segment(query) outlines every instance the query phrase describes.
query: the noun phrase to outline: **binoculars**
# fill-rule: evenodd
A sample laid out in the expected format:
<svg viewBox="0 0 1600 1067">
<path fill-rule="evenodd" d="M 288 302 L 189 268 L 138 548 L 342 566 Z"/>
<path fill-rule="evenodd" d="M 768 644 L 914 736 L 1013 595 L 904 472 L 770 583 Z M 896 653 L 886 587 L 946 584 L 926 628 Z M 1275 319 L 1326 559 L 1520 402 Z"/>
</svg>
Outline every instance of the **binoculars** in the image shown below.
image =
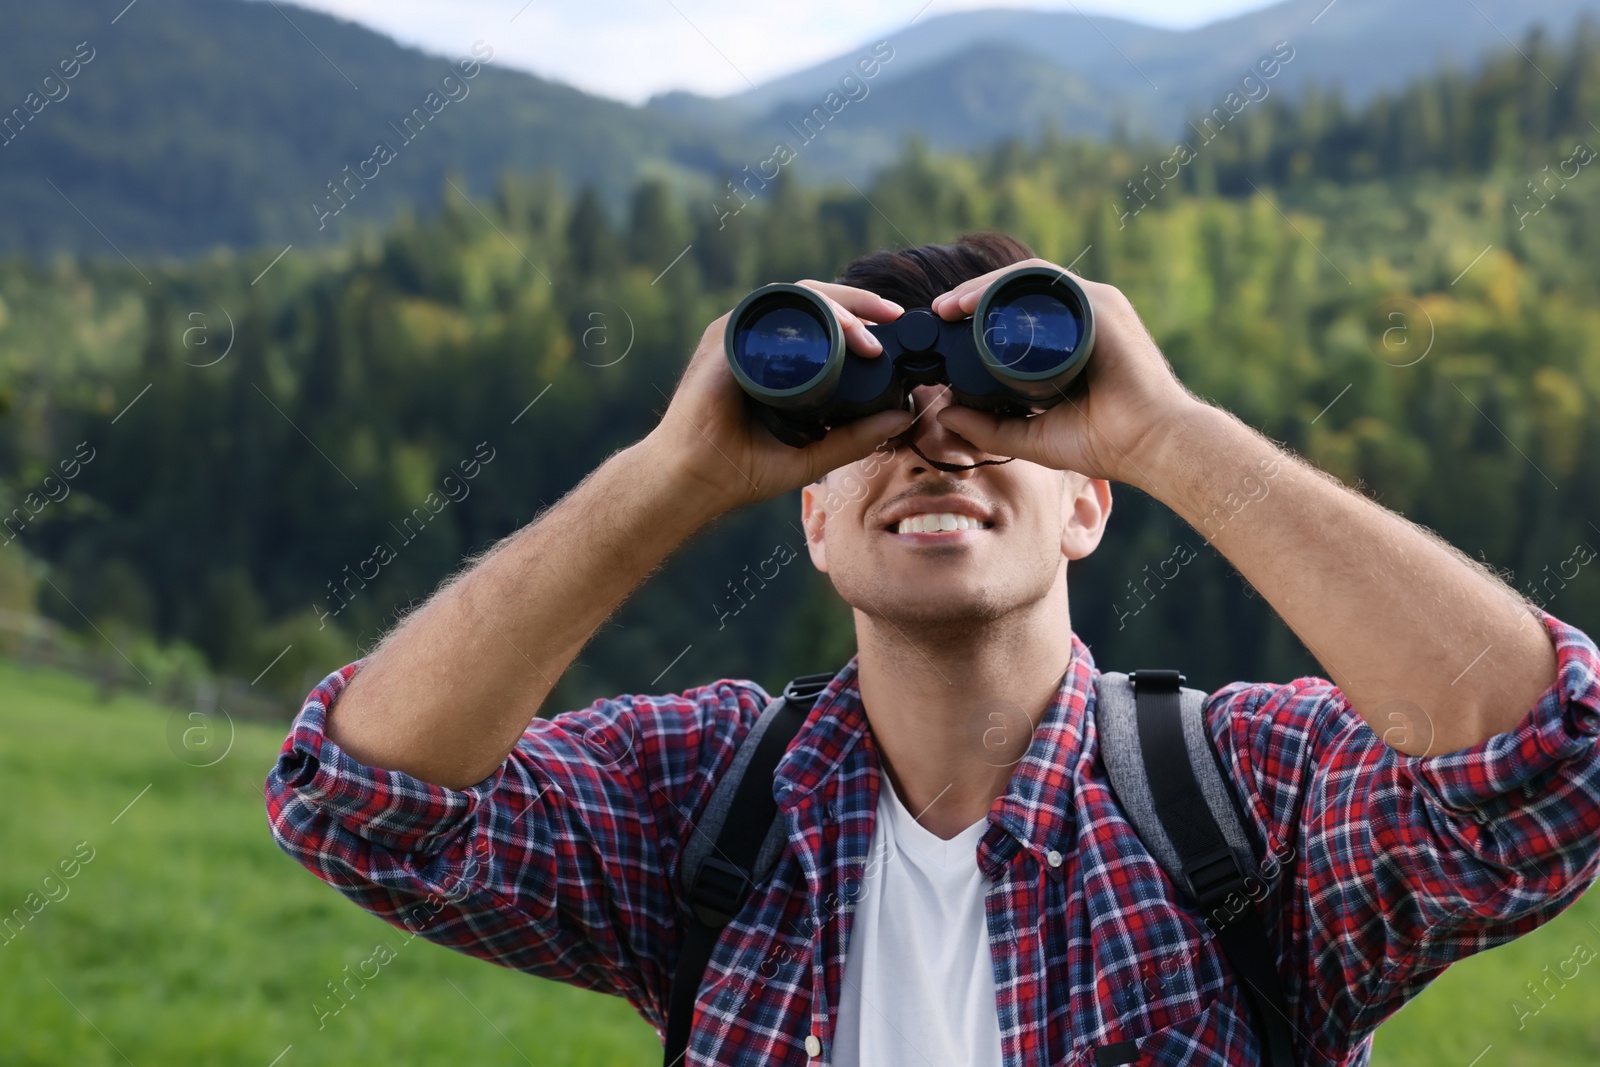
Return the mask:
<svg viewBox="0 0 1600 1067">
<path fill-rule="evenodd" d="M 847 350 L 842 328 L 826 299 L 806 286 L 771 283 L 748 294 L 734 310 L 725 332 L 725 351 L 731 369 L 760 420 L 780 441 L 797 448 L 821 439 L 829 428 L 881 411 L 904 406 L 912 388 L 926 384 L 947 385 L 956 403 L 1002 415 L 1023 415 L 1050 407 L 1075 392 L 1093 348 L 1094 326 L 1089 301 L 1079 285 L 1058 268 L 1020 267 L 999 277 L 983 293 L 970 320 L 946 322 L 928 308 L 909 309 L 892 322 L 867 326 L 884 348 L 879 356 L 863 357 Z"/>
</svg>

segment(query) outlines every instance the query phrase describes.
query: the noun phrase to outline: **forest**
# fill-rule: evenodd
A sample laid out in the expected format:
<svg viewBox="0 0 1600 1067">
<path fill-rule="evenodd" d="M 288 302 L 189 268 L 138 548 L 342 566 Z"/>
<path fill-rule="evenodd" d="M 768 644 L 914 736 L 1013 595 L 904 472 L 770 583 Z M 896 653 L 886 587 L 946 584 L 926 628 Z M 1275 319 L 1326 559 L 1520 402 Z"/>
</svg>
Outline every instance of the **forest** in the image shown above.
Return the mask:
<svg viewBox="0 0 1600 1067">
<path fill-rule="evenodd" d="M 1444 73 L 1352 110 L 1334 93 L 1256 102 L 1205 141 L 1085 140 L 1048 133 L 972 155 L 937 155 L 914 141 L 867 185 L 809 185 L 786 168 L 771 181 L 739 172 L 692 196 L 658 180 L 638 183 L 620 215 L 595 187 L 568 189 L 550 174 L 504 173 L 493 197 L 466 197 L 476 183 L 446 179 L 436 203 L 382 227 L 360 222 L 335 248 L 214 254 L 186 262 L 128 262 L 114 255 L 0 261 L 0 602 L 7 620 L 46 619 L 111 665 L 112 684 L 141 688 L 180 675 L 252 680 L 289 714 L 318 678 L 358 656 L 465 559 L 536 517 L 606 457 L 652 428 L 705 325 L 765 281 L 830 278 L 855 255 L 993 228 L 1016 234 L 1044 257 L 1126 291 L 1185 385 L 1386 506 L 1435 531 L 1562 619 L 1599 633 L 1600 492 L 1600 167 L 1600 36 L 1591 26 L 1564 42 L 1532 37 L 1475 73 Z M 849 613 L 803 558 L 752 587 L 747 576 L 802 547 L 796 494 L 727 516 L 681 551 L 608 622 L 560 684 L 549 712 L 619 693 L 677 691 L 720 677 L 754 678 L 773 690 L 792 674 L 837 668 L 854 650 Z M 1120 485 L 1106 542 L 1071 572 L 1074 625 L 1104 669 L 1175 667 L 1202 686 L 1325 673 L 1202 535 L 1135 490 Z"/>
</svg>

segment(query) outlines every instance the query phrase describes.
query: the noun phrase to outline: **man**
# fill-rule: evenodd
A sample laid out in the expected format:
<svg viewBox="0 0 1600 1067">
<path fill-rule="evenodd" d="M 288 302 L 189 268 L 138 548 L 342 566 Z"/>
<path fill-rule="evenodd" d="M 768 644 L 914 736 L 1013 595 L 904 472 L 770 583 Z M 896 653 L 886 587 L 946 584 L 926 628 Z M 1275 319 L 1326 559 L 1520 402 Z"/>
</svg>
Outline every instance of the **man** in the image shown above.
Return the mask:
<svg viewBox="0 0 1600 1067">
<path fill-rule="evenodd" d="M 1182 387 L 1126 299 L 1113 287 L 1082 280 L 1098 331 L 1086 397 L 1028 419 L 995 419 L 919 386 L 914 411 L 878 413 L 800 451 L 778 443 L 750 417 L 723 357 L 724 317 L 709 327 L 657 429 L 606 461 L 557 505 L 448 582 L 365 658 L 331 675 L 308 699 L 265 789 L 274 832 L 288 853 L 368 910 L 444 945 L 536 974 L 623 996 L 659 1030 L 686 921 L 677 878 L 685 841 L 767 696 L 752 682 L 725 680 L 669 696 L 621 696 L 551 718 L 536 718 L 553 683 L 606 617 L 684 539 L 725 511 L 800 487 L 809 554 L 854 611 L 859 653 L 830 683 L 779 765 L 773 788 L 788 834 L 780 862 L 722 935 L 700 990 L 688 1063 L 1087 1064 L 1112 1045 L 1146 1063 L 1255 1064 L 1261 1055 L 1240 985 L 1194 908 L 1181 902 L 1109 791 L 1093 717 L 1095 664 L 1071 629 L 1067 574 L 1104 536 L 1114 480 L 1139 487 L 1197 526 L 1283 617 L 1334 679 L 1231 685 L 1207 698 L 1204 718 L 1257 850 L 1284 868 L 1262 899 L 1303 1063 L 1364 1064 L 1374 1028 L 1454 960 L 1528 932 L 1569 906 L 1596 877 L 1600 838 L 1600 656 L 1589 638 L 1546 614 L 1441 540 L 1320 473 Z M 983 235 L 857 260 L 835 284 L 805 283 L 833 301 L 854 352 L 877 351 L 864 325 L 925 305 L 950 321 L 968 316 L 990 278 L 1031 254 L 1010 237 Z"/>
</svg>

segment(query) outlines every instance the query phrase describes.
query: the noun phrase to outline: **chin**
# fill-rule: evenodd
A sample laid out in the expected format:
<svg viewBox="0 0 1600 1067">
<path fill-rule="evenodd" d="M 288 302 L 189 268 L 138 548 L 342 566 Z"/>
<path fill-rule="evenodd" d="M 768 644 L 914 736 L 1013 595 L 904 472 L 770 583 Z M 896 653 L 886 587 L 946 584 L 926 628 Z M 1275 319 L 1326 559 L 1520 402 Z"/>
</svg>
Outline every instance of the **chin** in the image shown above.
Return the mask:
<svg viewBox="0 0 1600 1067">
<path fill-rule="evenodd" d="M 856 609 L 874 617 L 883 618 L 900 626 L 985 623 L 1003 617 L 1011 608 L 991 582 L 985 582 L 980 574 L 956 575 L 948 573 L 892 574 L 880 570 L 869 580 L 839 590 L 841 596 Z"/>
</svg>

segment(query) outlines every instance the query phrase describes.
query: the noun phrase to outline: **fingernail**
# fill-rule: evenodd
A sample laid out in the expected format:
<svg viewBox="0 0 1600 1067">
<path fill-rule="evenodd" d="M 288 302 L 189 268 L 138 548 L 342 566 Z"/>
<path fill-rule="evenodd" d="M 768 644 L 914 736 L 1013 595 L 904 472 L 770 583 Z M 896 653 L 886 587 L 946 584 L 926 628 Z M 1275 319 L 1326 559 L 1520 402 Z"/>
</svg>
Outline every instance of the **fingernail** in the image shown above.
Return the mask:
<svg viewBox="0 0 1600 1067">
<path fill-rule="evenodd" d="M 905 309 L 896 302 L 885 299 L 884 302 L 888 307 L 893 309 L 896 313 L 903 313 Z"/>
</svg>

